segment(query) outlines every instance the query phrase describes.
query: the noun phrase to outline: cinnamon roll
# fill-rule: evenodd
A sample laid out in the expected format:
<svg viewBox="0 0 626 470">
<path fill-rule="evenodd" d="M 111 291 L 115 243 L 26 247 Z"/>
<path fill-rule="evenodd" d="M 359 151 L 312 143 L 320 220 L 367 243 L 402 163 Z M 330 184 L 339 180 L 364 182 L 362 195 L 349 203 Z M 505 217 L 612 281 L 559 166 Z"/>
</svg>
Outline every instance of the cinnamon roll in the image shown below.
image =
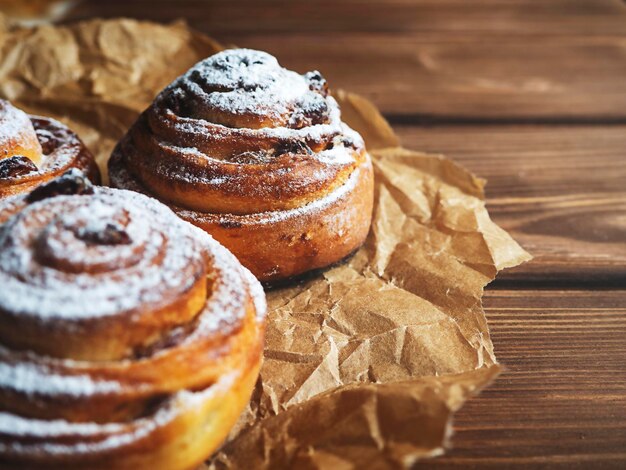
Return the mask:
<svg viewBox="0 0 626 470">
<path fill-rule="evenodd" d="M 135 192 L 90 186 L 76 170 L 39 188 L 28 196 L 11 197 L 0 206 L 0 402 L 0 468 L 145 469 L 188 469 L 204 460 L 225 438 L 249 399 L 260 368 L 266 304 L 259 282 L 223 247 L 204 232 L 182 220 L 157 201 Z"/>
<path fill-rule="evenodd" d="M 241 49 L 224 51 L 200 62 L 163 90 L 142 114 L 116 147 L 109 162 L 109 174 L 112 185 L 149 194 L 165 202 L 182 218 L 204 229 L 228 248 L 261 280 L 272 281 L 286 278 L 339 261 L 359 247 L 368 233 L 372 213 L 373 187 L 371 160 L 360 136 L 342 122 L 339 107 L 329 92 L 326 81 L 318 71 L 301 75 L 282 68 L 274 57 L 264 52 Z"/>
<path fill-rule="evenodd" d="M 70 168 L 80 169 L 95 183 L 100 183 L 100 173 L 93 157 L 75 133 L 59 122 L 51 118 L 29 115 L 15 107 L 7 101 L 0 99 L 0 199 L 29 191 L 34 187 L 61 175 Z"/>
</svg>

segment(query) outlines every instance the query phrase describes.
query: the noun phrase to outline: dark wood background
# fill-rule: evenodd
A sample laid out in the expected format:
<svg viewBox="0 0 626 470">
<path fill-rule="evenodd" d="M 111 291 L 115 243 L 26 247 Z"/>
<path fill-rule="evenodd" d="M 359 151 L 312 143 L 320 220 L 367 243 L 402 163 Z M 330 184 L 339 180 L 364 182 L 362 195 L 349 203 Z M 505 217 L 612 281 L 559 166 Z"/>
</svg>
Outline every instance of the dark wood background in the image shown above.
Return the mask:
<svg viewBox="0 0 626 470">
<path fill-rule="evenodd" d="M 69 19 L 124 16 L 169 22 L 179 17 L 226 44 L 263 49 L 275 54 L 284 65 L 302 72 L 320 68 L 332 84 L 367 96 L 385 113 L 407 147 L 450 156 L 487 180 L 488 206 L 494 220 L 510 232 L 536 259 L 532 262 L 502 274 L 488 289 L 484 299 L 498 358 L 508 368 L 495 384 L 459 411 L 455 424 L 454 449 L 444 456 L 418 465 L 427 468 L 626 468 L 626 154 L 626 3 L 616 0 L 329 0 L 165 1 L 94 0 L 81 2 L 69 15 Z"/>
</svg>

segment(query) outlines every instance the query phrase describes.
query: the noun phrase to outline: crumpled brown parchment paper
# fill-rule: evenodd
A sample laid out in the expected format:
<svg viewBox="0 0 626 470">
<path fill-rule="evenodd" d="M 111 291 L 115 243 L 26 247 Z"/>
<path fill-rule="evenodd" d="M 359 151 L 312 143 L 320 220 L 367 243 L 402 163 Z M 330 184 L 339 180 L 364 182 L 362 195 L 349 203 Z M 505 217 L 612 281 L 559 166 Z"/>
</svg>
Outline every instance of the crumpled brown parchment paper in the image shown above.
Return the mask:
<svg viewBox="0 0 626 470">
<path fill-rule="evenodd" d="M 355 94 L 336 92 L 345 120 L 362 134 L 373 157 L 376 176 L 376 202 L 371 233 L 364 247 L 350 260 L 298 285 L 267 292 L 270 309 L 264 365 L 250 405 L 221 451 L 205 467 L 210 468 L 405 468 L 417 460 L 442 453 L 451 432 L 450 423 L 453 412 L 496 377 L 499 371 L 481 303 L 482 290 L 502 268 L 516 266 L 530 256 L 490 219 L 484 204 L 483 182 L 445 157 L 401 149 L 395 134 L 373 105 Z M 31 112 L 56 117 L 74 128 L 96 155 L 104 171 L 111 148 L 160 89 L 199 60 L 221 49 L 217 43 L 181 23 L 163 25 L 127 20 L 93 21 L 66 26 L 44 26 L 33 29 L 5 29 L 0 32 L 0 96 Z"/>
</svg>

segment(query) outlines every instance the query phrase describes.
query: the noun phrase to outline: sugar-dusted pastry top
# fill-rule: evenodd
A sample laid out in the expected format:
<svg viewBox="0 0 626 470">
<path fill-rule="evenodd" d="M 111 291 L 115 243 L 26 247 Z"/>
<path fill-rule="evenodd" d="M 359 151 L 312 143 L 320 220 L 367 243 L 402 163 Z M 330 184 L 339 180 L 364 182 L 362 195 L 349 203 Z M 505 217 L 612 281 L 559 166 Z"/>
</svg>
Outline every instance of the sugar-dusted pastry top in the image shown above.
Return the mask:
<svg viewBox="0 0 626 470">
<path fill-rule="evenodd" d="M 188 462 L 199 462 L 221 442 L 249 397 L 261 359 L 265 300 L 260 284 L 229 252 L 201 230 L 181 220 L 164 205 L 139 193 L 92 186 L 76 169 L 26 194 L 0 202 L 0 386 L 0 460 L 24 465 L 73 463 L 79 468 L 105 468 L 127 462 L 130 468 L 153 468 L 153 460 L 182 462 L 167 468 L 187 468 Z M 186 447 L 177 440 L 188 442 L 205 439 L 185 455 L 176 454 Z M 222 416 L 223 423 L 205 424 L 213 417 Z"/>
<path fill-rule="evenodd" d="M 76 168 L 86 173 L 94 183 L 99 183 L 100 179 L 99 171 L 93 157 L 75 133 L 59 122 L 50 118 L 29 115 L 15 107 L 7 101 L 0 99 L 0 199 L 16 194 L 23 193 L 44 182 L 61 175 L 70 168 Z"/>
<path fill-rule="evenodd" d="M 153 193 L 163 199 L 187 209 L 216 213 L 244 214 L 289 209 L 304 206 L 341 186 L 367 157 L 361 137 L 342 122 L 338 105 L 330 94 L 325 80 L 318 71 L 301 75 L 280 66 L 275 58 L 267 53 L 245 49 L 223 51 L 200 62 L 164 89 L 139 119 L 114 151 L 113 160 L 122 160 L 132 175 Z"/>
</svg>

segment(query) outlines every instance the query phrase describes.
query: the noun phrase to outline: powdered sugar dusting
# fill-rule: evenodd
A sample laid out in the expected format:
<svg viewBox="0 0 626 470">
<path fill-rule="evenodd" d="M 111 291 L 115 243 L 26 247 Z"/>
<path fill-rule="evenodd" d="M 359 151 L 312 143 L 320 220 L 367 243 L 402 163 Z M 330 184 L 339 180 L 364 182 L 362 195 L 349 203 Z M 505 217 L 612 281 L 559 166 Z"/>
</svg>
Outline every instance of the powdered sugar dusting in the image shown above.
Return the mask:
<svg viewBox="0 0 626 470">
<path fill-rule="evenodd" d="M 123 390 L 121 384 L 115 381 L 99 380 L 93 380 L 89 375 L 60 375 L 48 370 L 45 365 L 40 365 L 29 363 L 8 363 L 0 362 L 0 389 L 9 389 L 13 392 L 33 396 L 42 396 L 41 390 L 45 387 L 45 396 L 56 395 L 70 397 L 86 397 L 96 394 L 109 394 Z"/>
<path fill-rule="evenodd" d="M 28 115 L 24 112 L 11 105 L 7 100 L 0 100 L 0 148 L 5 149 L 13 149 L 15 144 L 22 145 L 28 142 L 33 144 L 35 148 L 29 149 L 36 153 L 41 153 L 41 148 L 36 140 L 35 131 Z"/>
<path fill-rule="evenodd" d="M 190 210 L 214 213 L 254 213 L 270 210 L 274 207 L 304 205 L 345 180 L 363 160 L 364 144 L 360 136 L 343 123 L 337 102 L 329 94 L 326 82 L 319 72 L 311 72 L 301 75 L 280 66 L 275 58 L 264 52 L 245 49 L 236 49 L 221 52 L 198 63 L 162 91 L 150 107 L 146 110 L 113 152 L 112 162 L 121 162 L 143 184 L 160 197 Z M 112 181 L 117 181 L 118 165 L 109 167 Z M 173 183 L 177 191 L 170 191 Z M 206 197 L 197 197 L 202 192 Z"/>
<path fill-rule="evenodd" d="M 238 49 L 219 53 L 197 64 L 170 86 L 175 89 L 182 87 L 191 95 L 199 97 L 211 108 L 231 114 L 241 114 L 250 113 L 254 115 L 269 113 L 275 116 L 279 116 L 289 112 L 298 98 L 314 101 L 314 94 L 310 92 L 308 84 L 301 75 L 281 68 L 275 58 L 266 53 L 247 49 Z M 193 109 L 197 117 L 202 117 L 201 109 Z"/>
<path fill-rule="evenodd" d="M 152 414 L 129 423 L 74 423 L 63 420 L 41 420 L 24 418 L 10 413 L 0 412 L 0 455 L 4 454 L 14 456 L 34 454 L 45 454 L 51 457 L 67 455 L 88 454 L 93 455 L 128 446 L 148 438 L 152 433 L 167 432 L 167 427 L 171 425 L 176 418 L 189 412 L 194 408 L 227 393 L 239 377 L 240 373 L 235 371 L 222 377 L 216 384 L 197 392 L 181 391 L 175 394 Z M 2 438 L 11 435 L 11 441 Z"/>
<path fill-rule="evenodd" d="M 188 280 L 196 278 L 203 269 L 203 257 L 198 243 L 167 208 L 146 197 L 113 192 L 102 192 L 92 198 L 61 196 L 32 204 L 6 222 L 0 229 L 0 284 L 6 287 L 0 297 L 0 311 L 6 314 L 35 317 L 41 320 L 82 320 L 97 317 L 123 315 L 147 304 L 159 304 L 188 288 Z M 79 227 L 119 219 L 124 221 L 133 241 L 130 245 L 112 247 L 95 245 L 80 240 L 75 233 Z"/>
</svg>

